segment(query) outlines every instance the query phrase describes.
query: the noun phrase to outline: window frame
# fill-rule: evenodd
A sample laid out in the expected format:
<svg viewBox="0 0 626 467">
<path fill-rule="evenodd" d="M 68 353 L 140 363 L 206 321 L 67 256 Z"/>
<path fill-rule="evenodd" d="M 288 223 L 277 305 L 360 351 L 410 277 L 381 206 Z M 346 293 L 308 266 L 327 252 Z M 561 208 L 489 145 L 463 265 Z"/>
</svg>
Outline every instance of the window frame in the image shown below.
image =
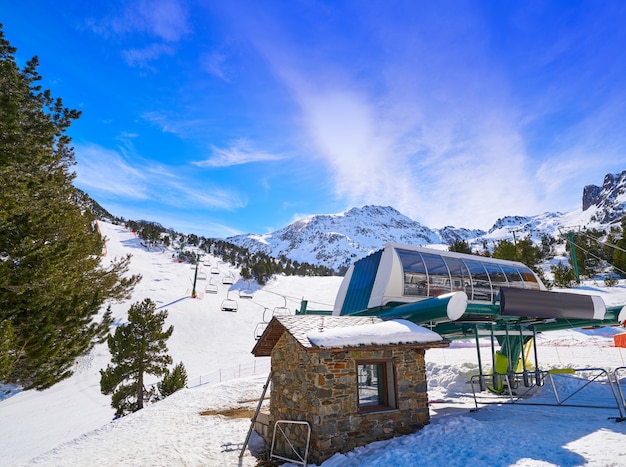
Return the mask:
<svg viewBox="0 0 626 467">
<path fill-rule="evenodd" d="M 393 410 L 397 410 L 397 385 L 396 370 L 393 359 L 366 359 L 366 360 L 356 360 L 356 392 L 357 406 L 359 413 L 369 413 Z M 361 371 L 361 367 L 367 365 L 375 365 L 382 369 L 382 378 L 377 377 L 377 386 L 379 399 L 377 404 L 366 404 L 362 403 L 362 397 L 360 379 Z"/>
</svg>

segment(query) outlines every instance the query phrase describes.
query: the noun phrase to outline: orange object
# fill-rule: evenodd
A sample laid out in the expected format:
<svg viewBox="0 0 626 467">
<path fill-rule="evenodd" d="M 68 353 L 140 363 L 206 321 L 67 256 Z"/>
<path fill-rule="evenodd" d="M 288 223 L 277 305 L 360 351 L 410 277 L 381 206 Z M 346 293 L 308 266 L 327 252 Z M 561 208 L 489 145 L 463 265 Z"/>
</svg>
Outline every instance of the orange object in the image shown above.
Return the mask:
<svg viewBox="0 0 626 467">
<path fill-rule="evenodd" d="M 613 336 L 614 340 L 614 343 L 615 347 L 621 347 L 626 348 L 626 333 L 620 333 L 622 334 L 617 334 Z"/>
</svg>

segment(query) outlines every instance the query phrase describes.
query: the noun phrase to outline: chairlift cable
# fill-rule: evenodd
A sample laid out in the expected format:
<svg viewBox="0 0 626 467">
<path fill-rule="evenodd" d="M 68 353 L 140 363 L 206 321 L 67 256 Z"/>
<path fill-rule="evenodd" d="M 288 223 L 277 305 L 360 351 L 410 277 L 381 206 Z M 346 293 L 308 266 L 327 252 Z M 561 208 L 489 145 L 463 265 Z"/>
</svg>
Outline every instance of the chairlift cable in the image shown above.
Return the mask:
<svg viewBox="0 0 626 467">
<path fill-rule="evenodd" d="M 626 253 L 626 249 L 624 249 L 616 245 L 599 239 L 584 233 L 577 233 L 595 241 L 600 244 L 613 248 L 622 252 Z"/>
<path fill-rule="evenodd" d="M 605 260 L 597 256 L 578 245 L 573 245 L 577 248 L 581 250 L 591 256 L 601 261 L 605 261 Z M 621 269 L 614 265 L 611 265 L 612 268 L 616 270 L 625 275 L 626 275 L 626 271 L 621 270 Z M 626 252 L 626 250 L 624 250 L 620 248 L 617 248 L 622 251 Z"/>
</svg>

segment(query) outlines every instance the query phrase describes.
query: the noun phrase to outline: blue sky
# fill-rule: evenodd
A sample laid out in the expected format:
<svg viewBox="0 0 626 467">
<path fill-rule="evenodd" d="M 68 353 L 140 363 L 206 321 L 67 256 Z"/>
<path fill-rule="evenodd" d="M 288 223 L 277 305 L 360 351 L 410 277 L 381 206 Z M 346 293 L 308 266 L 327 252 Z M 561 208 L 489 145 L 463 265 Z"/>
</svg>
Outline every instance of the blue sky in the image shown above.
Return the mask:
<svg viewBox="0 0 626 467">
<path fill-rule="evenodd" d="M 389 205 L 429 227 L 453 226 L 488 229 L 499 217 L 578 209 L 585 184 L 601 185 L 605 174 L 626 170 L 626 2 L 618 1 L 317 1 L 253 1 L 153 0 L 92 2 L 0 1 L 0 21 L 20 63 L 37 54 L 44 85 L 83 115 L 69 128 L 76 154 L 76 184 L 113 213 L 131 219 L 150 219 L 180 231 L 216 237 L 274 231 L 304 215 L 336 213 L 367 204 Z"/>
</svg>

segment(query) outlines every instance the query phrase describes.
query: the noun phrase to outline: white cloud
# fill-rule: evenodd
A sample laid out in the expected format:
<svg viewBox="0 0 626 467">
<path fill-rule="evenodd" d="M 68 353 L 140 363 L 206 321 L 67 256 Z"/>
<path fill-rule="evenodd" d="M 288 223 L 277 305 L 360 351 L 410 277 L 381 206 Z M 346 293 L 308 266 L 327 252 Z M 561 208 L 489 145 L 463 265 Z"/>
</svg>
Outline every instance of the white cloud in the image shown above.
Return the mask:
<svg viewBox="0 0 626 467">
<path fill-rule="evenodd" d="M 116 36 L 121 37 L 131 34 L 142 33 L 170 43 L 179 41 L 192 31 L 189 22 L 189 13 L 184 3 L 176 0 L 142 0 L 127 3 L 125 8 L 117 15 L 100 18 L 88 18 L 85 25 L 95 33 L 104 37 Z"/>
<path fill-rule="evenodd" d="M 122 57 L 130 67 L 150 68 L 149 63 L 165 55 L 173 55 L 175 51 L 174 44 L 181 41 L 184 37 L 191 33 L 191 27 L 187 8 L 184 3 L 176 0 L 141 0 L 127 5 L 125 9 L 117 15 L 99 19 L 90 18 L 86 22 L 86 26 L 95 33 L 108 39 L 113 36 L 124 38 L 131 35 L 144 35 L 147 40 L 145 45 L 141 47 L 135 47 L 122 50 Z"/>
<path fill-rule="evenodd" d="M 88 191 L 92 190 L 99 192 L 110 193 L 134 199 L 147 199 L 149 195 L 149 189 L 147 185 L 145 173 L 126 162 L 119 152 L 111 150 L 95 145 L 75 145 L 75 152 L 77 163 L 75 167 L 77 175 L 76 184 Z"/>
<path fill-rule="evenodd" d="M 358 66 L 350 66 L 332 56 L 309 53 L 294 37 L 284 36 L 280 25 L 267 34 L 254 36 L 253 40 L 294 97 L 302 112 L 300 121 L 309 141 L 303 142 L 328 168 L 335 196 L 344 200 L 348 206 L 371 204 L 391 205 L 413 218 L 435 227 L 453 224 L 459 226 L 488 228 L 499 213 L 535 213 L 538 198 L 535 175 L 521 137 L 519 109 L 512 105 L 506 78 L 490 60 L 477 37 L 481 25 L 477 23 L 464 24 L 463 34 L 472 37 L 473 48 L 464 45 L 463 37 L 442 33 L 427 39 L 408 20 L 403 22 L 405 29 L 384 37 L 370 37 L 371 43 L 392 53 L 364 58 L 360 51 L 349 49 L 359 58 L 349 61 Z M 438 30 L 432 23 L 427 29 Z M 457 47 L 450 54 L 452 42 Z M 393 42 L 401 36 L 404 42 Z"/>
<path fill-rule="evenodd" d="M 143 23 L 144 28 L 154 35 L 168 42 L 177 42 L 190 32 L 189 15 L 184 3 L 174 0 L 147 0 L 139 3 L 136 9 L 139 16 L 139 21 Z"/>
<path fill-rule="evenodd" d="M 200 63 L 203 70 L 210 74 L 228 83 L 230 80 L 227 74 L 225 65 L 226 63 L 227 57 L 225 54 L 218 52 L 214 52 L 210 53 L 204 54 L 200 57 Z"/>
<path fill-rule="evenodd" d="M 175 51 L 173 47 L 163 44 L 152 44 L 144 48 L 138 49 L 128 49 L 122 51 L 122 55 L 126 63 L 131 67 L 150 68 L 149 63 L 164 55 L 174 55 Z"/>
<path fill-rule="evenodd" d="M 184 168 L 165 166 L 147 161 L 135 155 L 132 158 L 124 154 L 124 150 L 116 151 L 93 145 L 75 145 L 75 151 L 77 163 L 76 168 L 77 175 L 76 185 L 93 195 L 98 194 L 116 199 L 125 198 L 131 200 L 147 200 L 167 206 L 187 208 L 193 206 L 199 210 L 231 210 L 243 207 L 248 203 L 245 199 L 228 189 L 198 181 L 190 182 L 190 178 L 184 175 Z"/>
<path fill-rule="evenodd" d="M 250 142 L 245 139 L 239 139 L 232 142 L 228 148 L 219 148 L 212 145 L 212 157 L 202 161 L 195 162 L 194 165 L 201 167 L 226 167 L 264 161 L 276 161 L 284 158 L 283 156 L 264 152 L 253 148 Z"/>
</svg>

